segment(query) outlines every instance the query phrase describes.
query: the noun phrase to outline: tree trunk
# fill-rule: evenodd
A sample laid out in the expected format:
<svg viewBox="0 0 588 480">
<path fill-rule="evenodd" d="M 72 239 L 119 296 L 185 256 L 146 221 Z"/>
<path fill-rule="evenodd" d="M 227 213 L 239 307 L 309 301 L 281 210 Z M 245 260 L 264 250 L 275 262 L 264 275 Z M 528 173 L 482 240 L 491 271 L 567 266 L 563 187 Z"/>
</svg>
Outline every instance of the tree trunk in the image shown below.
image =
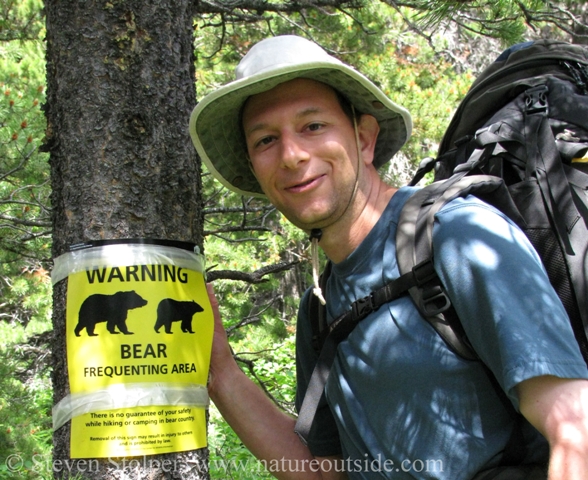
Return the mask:
<svg viewBox="0 0 588 480">
<path fill-rule="evenodd" d="M 70 245 L 91 240 L 129 238 L 133 237 L 189 241 L 202 247 L 203 223 L 201 201 L 200 164 L 188 136 L 188 119 L 195 102 L 193 43 L 194 0 L 63 1 L 46 0 L 47 40 L 47 103 L 45 108 L 48 125 L 44 147 L 50 153 L 53 218 L 53 257 L 66 253 Z M 93 460 L 94 468 L 88 468 L 89 462 L 70 460 L 70 425 L 70 421 L 54 433 L 54 474 L 56 478 L 80 477 L 94 479 L 207 479 L 207 449 L 154 456 L 165 468 L 152 468 L 159 463 L 139 458 L 122 463 L 104 459 Z M 65 337 L 66 280 L 54 287 L 54 309 L 53 382 L 55 403 L 69 394 Z"/>
</svg>

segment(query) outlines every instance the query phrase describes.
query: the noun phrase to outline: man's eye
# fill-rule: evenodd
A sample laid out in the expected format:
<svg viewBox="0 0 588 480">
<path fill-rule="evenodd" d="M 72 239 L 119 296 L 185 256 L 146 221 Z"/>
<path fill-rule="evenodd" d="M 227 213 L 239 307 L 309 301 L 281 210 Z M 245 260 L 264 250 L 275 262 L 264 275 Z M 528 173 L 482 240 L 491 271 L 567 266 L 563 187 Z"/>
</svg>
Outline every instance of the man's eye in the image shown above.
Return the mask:
<svg viewBox="0 0 588 480">
<path fill-rule="evenodd" d="M 309 124 L 307 128 L 311 131 L 315 131 L 320 130 L 323 126 L 323 124 L 319 123 L 311 123 L 313 124 Z"/>
<path fill-rule="evenodd" d="M 268 137 L 264 137 L 259 140 L 256 142 L 256 146 L 261 147 L 261 146 L 265 146 L 269 144 L 273 141 L 273 137 L 269 136 Z"/>
</svg>

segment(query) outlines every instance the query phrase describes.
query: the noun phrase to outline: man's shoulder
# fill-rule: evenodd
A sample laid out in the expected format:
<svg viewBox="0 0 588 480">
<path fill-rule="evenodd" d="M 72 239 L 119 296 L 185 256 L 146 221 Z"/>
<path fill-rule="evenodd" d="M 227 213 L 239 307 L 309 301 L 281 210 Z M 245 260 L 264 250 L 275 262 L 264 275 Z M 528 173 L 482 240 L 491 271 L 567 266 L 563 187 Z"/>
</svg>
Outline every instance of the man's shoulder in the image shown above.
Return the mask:
<svg viewBox="0 0 588 480">
<path fill-rule="evenodd" d="M 458 228 L 463 229 L 463 233 L 480 228 L 491 232 L 497 229 L 511 229 L 520 230 L 519 226 L 503 212 L 497 208 L 472 195 L 467 195 L 469 196 L 456 198 L 442 207 L 435 215 L 435 229 L 449 228 L 453 229 Z"/>
</svg>

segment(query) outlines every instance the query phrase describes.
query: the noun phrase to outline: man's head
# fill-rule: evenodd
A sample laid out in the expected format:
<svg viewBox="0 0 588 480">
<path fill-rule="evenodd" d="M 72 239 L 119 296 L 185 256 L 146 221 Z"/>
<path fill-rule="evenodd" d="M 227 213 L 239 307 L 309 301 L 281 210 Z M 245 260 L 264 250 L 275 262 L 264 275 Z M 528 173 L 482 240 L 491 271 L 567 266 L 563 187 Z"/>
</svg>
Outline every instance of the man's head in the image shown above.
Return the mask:
<svg viewBox="0 0 588 480">
<path fill-rule="evenodd" d="M 397 152 L 410 136 L 412 125 L 409 113 L 395 104 L 377 87 L 363 75 L 328 54 L 316 44 L 297 36 L 280 36 L 270 38 L 256 44 L 242 60 L 237 68 L 237 80 L 228 84 L 205 97 L 193 111 L 190 121 L 190 132 L 198 153 L 215 177 L 232 190 L 246 195 L 265 196 L 250 167 L 242 130 L 242 109 L 248 98 L 268 91 L 283 83 L 300 78 L 311 79 L 330 86 L 359 111 L 376 117 L 380 130 L 375 149 L 373 164 L 377 168 L 387 162 Z"/>
<path fill-rule="evenodd" d="M 354 210 L 349 208 L 357 190 L 367 193 L 372 190 L 372 181 L 381 181 L 374 168 L 371 175 L 366 171 L 372 167 L 373 155 L 379 128 L 376 119 L 370 115 L 363 115 L 358 119 L 346 112 L 344 105 L 334 89 L 327 85 L 307 78 L 297 78 L 280 84 L 270 90 L 250 97 L 243 108 L 242 117 L 244 137 L 252 168 L 259 183 L 269 200 L 295 225 L 307 231 L 328 226 Z"/>
</svg>

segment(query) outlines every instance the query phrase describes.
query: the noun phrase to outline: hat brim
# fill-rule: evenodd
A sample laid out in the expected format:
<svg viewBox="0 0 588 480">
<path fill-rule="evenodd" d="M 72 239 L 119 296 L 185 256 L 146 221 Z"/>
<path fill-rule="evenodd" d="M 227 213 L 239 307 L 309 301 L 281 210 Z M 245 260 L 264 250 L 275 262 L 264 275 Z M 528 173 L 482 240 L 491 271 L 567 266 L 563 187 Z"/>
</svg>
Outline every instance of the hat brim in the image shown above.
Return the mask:
<svg viewBox="0 0 588 480">
<path fill-rule="evenodd" d="M 374 152 L 374 164 L 377 169 L 390 160 L 406 142 L 410 136 L 412 128 L 412 121 L 408 111 L 392 102 L 387 96 L 366 77 L 344 64 L 314 61 L 310 63 L 278 68 L 237 80 L 222 87 L 207 96 L 196 106 L 191 115 L 189 127 L 191 137 L 197 151 L 211 173 L 226 187 L 238 193 L 248 196 L 265 197 L 261 188 L 250 167 L 245 144 L 241 134 L 240 113 L 243 105 L 248 97 L 267 91 L 282 83 L 297 78 L 309 78 L 331 86 L 345 96 L 358 111 L 372 115 L 377 119 L 380 129 Z"/>
</svg>

